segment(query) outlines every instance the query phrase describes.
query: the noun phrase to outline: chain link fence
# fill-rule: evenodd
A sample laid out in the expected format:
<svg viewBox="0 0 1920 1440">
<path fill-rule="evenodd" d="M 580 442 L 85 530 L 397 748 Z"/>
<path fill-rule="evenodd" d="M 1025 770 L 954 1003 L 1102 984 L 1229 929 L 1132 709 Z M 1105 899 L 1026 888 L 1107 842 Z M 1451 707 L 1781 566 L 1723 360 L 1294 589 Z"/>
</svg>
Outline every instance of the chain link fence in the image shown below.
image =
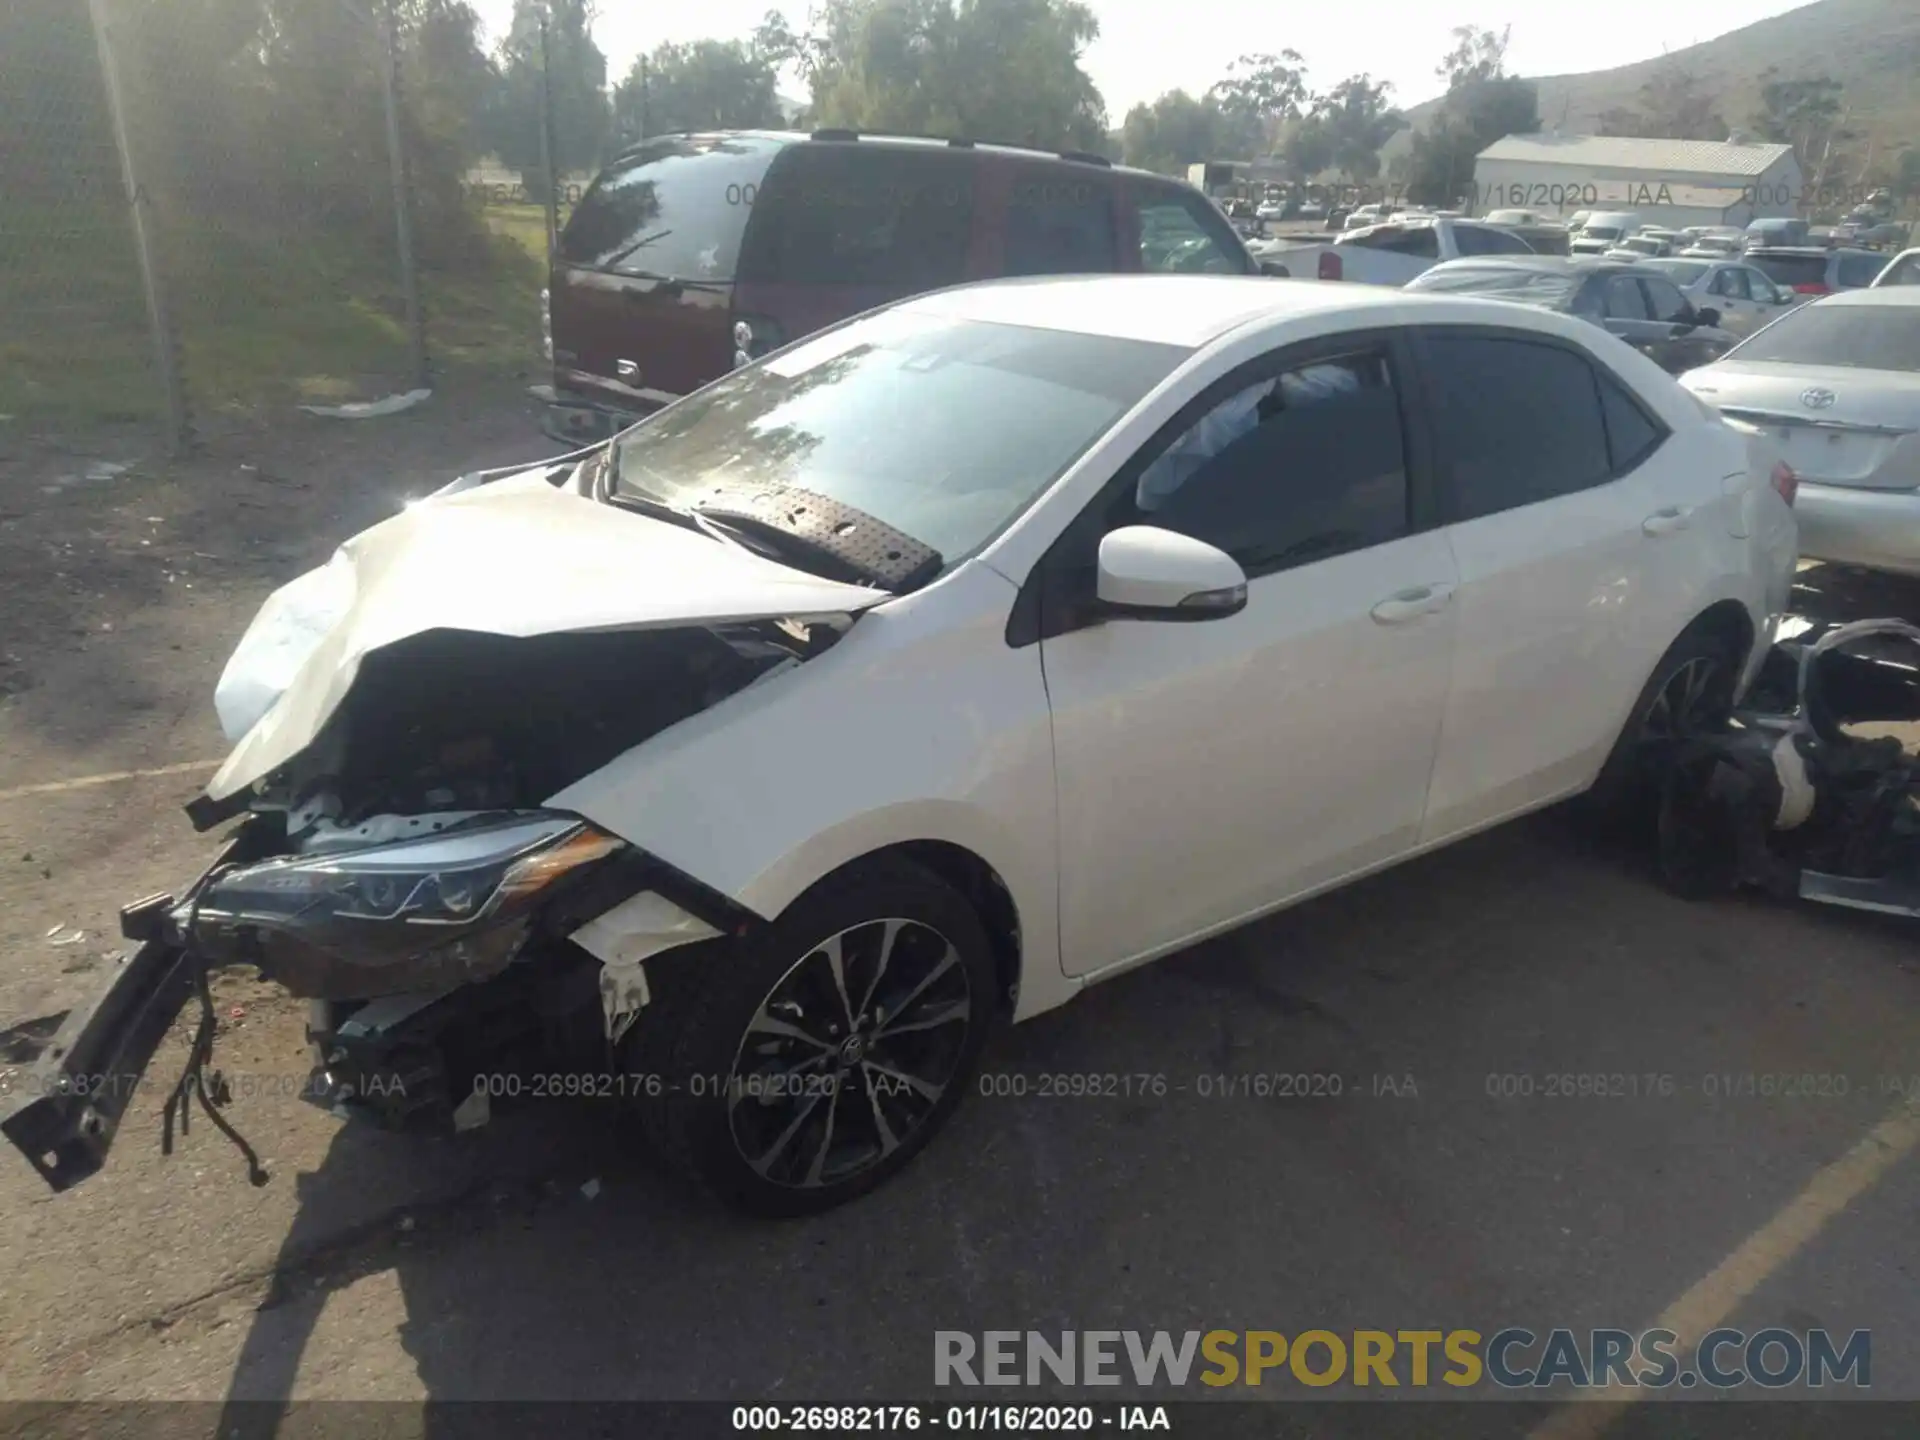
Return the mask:
<svg viewBox="0 0 1920 1440">
<path fill-rule="evenodd" d="M 539 367 L 549 191 L 563 203 L 579 177 L 553 185 L 478 170 L 473 97 L 484 88 L 470 10 L 438 0 L 5 0 L 0 6 L 0 204 L 0 412 L 21 426 L 65 431 L 121 420 L 152 425 L 176 451 L 230 420 L 269 418 Z"/>
</svg>

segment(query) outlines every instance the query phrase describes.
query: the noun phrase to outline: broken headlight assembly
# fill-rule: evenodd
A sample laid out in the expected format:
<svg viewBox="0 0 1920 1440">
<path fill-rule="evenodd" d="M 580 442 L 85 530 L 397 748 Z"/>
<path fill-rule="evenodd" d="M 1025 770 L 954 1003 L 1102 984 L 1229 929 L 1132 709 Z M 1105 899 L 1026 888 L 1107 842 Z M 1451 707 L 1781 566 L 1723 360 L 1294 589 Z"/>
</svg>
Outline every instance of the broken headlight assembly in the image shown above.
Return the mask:
<svg viewBox="0 0 1920 1440">
<path fill-rule="evenodd" d="M 570 815 L 523 816 L 471 822 L 433 836 L 323 855 L 272 859 L 215 874 L 181 916 L 188 939 L 209 965 L 250 964 L 299 997 L 345 999 L 442 988 L 489 978 L 507 967 L 530 932 L 534 911 L 562 882 L 625 848 L 623 842 Z"/>
</svg>

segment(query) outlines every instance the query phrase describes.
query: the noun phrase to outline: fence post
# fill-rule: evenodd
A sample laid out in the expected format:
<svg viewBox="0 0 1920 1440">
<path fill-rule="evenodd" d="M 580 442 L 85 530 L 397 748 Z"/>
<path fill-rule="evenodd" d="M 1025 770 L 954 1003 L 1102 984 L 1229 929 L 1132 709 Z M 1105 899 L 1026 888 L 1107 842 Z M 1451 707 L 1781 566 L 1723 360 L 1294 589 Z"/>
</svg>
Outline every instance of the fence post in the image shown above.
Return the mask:
<svg viewBox="0 0 1920 1440">
<path fill-rule="evenodd" d="M 546 180 L 545 218 L 547 237 L 547 258 L 550 272 L 556 262 L 558 242 L 558 176 L 556 171 L 549 46 L 549 17 L 543 9 L 540 18 L 540 136 L 541 160 Z"/>
<path fill-rule="evenodd" d="M 413 387 L 420 390 L 428 387 L 428 368 L 425 334 L 413 240 L 404 151 L 399 120 L 398 94 L 399 80 L 399 48 L 394 0 L 386 0 L 384 15 L 385 62 L 383 68 L 383 93 L 398 255 L 409 337 Z"/>
<path fill-rule="evenodd" d="M 194 438 L 177 362 L 177 354 L 161 277 L 154 256 L 147 196 L 141 185 L 130 142 L 120 75 L 104 0 L 87 0 L 90 24 L 94 34 L 115 145 L 118 154 L 159 378 L 166 410 L 168 453 L 178 456 L 190 448 Z"/>
</svg>

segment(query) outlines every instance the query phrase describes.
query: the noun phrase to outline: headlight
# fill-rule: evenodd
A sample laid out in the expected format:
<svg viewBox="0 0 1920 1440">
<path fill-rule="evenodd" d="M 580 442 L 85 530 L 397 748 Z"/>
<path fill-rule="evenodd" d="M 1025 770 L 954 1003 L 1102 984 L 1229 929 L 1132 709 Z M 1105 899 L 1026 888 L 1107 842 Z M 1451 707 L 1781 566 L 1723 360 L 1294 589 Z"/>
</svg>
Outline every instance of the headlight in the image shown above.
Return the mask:
<svg viewBox="0 0 1920 1440">
<path fill-rule="evenodd" d="M 193 938 L 215 963 L 251 962 L 297 995 L 341 999 L 441 988 L 490 977 L 506 967 L 527 935 L 532 907 L 562 878 L 621 849 L 624 843 L 568 815 L 540 815 L 472 826 L 427 838 L 314 857 L 271 860 L 222 875 L 202 893 L 193 921 Z"/>
<path fill-rule="evenodd" d="M 354 565 L 338 552 L 329 563 L 295 578 L 268 597 L 226 664 L 215 691 L 215 707 L 226 739 L 237 744 L 264 716 L 290 684 L 312 652 L 352 607 L 355 591 Z"/>
</svg>

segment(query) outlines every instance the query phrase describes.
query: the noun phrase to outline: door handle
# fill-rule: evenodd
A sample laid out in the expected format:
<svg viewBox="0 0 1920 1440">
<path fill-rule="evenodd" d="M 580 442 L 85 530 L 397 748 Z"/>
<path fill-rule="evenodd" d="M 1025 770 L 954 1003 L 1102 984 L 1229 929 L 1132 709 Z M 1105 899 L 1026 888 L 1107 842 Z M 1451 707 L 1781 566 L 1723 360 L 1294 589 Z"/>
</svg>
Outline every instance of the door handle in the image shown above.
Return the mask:
<svg viewBox="0 0 1920 1440">
<path fill-rule="evenodd" d="M 1370 612 L 1373 619 L 1382 624 L 1404 623 L 1441 610 L 1449 603 L 1455 587 L 1451 584 L 1433 584 L 1404 590 L 1375 605 Z"/>
<path fill-rule="evenodd" d="M 1646 535 L 1656 537 L 1667 535 L 1686 528 L 1689 523 L 1689 511 L 1677 507 L 1667 507 L 1647 517 L 1643 522 L 1642 529 Z"/>
</svg>

